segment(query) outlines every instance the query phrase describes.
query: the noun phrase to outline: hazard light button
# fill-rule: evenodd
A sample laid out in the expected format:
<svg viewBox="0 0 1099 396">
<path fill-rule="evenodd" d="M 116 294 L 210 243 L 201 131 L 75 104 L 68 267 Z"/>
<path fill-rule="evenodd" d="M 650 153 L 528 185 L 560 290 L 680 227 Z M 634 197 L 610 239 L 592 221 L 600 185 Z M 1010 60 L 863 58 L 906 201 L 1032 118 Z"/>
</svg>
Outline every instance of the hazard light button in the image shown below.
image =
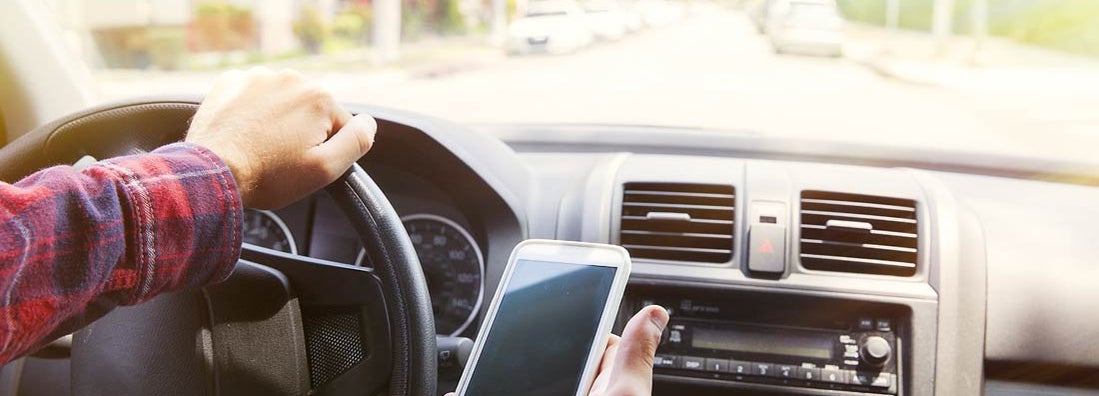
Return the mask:
<svg viewBox="0 0 1099 396">
<path fill-rule="evenodd" d="M 766 224 L 754 224 L 749 227 L 748 240 L 749 247 L 748 268 L 750 272 L 762 275 L 777 275 L 785 272 L 786 256 L 785 242 L 786 228 L 780 225 Z"/>
</svg>

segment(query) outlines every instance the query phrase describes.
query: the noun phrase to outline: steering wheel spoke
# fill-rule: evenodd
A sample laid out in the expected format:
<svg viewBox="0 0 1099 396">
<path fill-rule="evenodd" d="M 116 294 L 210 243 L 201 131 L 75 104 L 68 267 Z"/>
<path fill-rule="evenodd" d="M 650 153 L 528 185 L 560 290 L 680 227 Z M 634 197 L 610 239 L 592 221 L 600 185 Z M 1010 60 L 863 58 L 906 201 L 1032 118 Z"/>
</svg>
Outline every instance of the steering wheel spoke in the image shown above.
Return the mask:
<svg viewBox="0 0 1099 396">
<path fill-rule="evenodd" d="M 316 394 L 344 394 L 351 389 L 356 394 L 376 394 L 382 391 L 389 380 L 392 368 L 392 358 L 390 326 L 383 288 L 373 269 L 347 265 L 245 244 L 242 249 L 241 259 L 268 267 L 286 276 L 294 297 L 300 306 L 305 347 L 308 353 L 311 386 Z"/>
<path fill-rule="evenodd" d="M 72 353 L 72 385 L 74 394 L 195 394 L 302 394 L 434 396 L 437 377 L 435 330 L 426 282 L 417 257 L 399 217 L 375 182 L 356 164 L 326 190 L 354 226 L 374 269 L 339 264 L 247 245 L 232 275 L 224 282 L 202 288 L 168 293 L 138 306 L 118 307 L 75 335 Z M 144 152 L 182 139 L 199 103 L 192 99 L 142 100 L 108 105 L 72 114 L 33 131 L 0 150 L 0 180 L 16 180 L 47 166 L 72 163 L 83 156 L 102 158 Z"/>
</svg>

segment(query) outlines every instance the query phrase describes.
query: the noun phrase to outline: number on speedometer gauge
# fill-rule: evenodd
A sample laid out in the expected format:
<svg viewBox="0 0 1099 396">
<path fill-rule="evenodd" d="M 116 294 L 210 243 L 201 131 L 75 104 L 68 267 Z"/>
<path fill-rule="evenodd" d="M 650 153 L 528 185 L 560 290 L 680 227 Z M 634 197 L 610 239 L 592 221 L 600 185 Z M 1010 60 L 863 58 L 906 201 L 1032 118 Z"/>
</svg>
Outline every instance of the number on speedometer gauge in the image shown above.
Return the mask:
<svg viewBox="0 0 1099 396">
<path fill-rule="evenodd" d="M 414 246 L 422 266 L 430 292 L 437 333 L 455 336 L 462 333 L 474 320 L 480 308 L 483 292 L 483 260 L 482 255 L 476 243 L 467 231 L 453 221 L 439 216 L 426 214 L 417 214 L 403 218 L 404 225 Z"/>
</svg>

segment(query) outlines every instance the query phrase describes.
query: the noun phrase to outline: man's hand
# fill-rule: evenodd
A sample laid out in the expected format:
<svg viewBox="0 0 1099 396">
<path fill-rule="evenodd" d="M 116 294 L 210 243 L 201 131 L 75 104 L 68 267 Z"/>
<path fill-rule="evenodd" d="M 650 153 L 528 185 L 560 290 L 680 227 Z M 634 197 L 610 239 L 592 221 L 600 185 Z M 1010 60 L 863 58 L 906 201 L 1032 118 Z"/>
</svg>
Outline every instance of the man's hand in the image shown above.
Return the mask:
<svg viewBox="0 0 1099 396">
<path fill-rule="evenodd" d="M 668 314 L 664 308 L 655 305 L 645 307 L 628 322 L 623 331 L 621 338 L 611 335 L 595 380 L 589 394 L 591 396 L 634 396 L 651 395 L 652 391 L 653 362 L 655 353 L 660 341 L 662 333 L 669 320 Z"/>
<path fill-rule="evenodd" d="M 611 334 L 592 387 L 589 392 L 589 396 L 642 396 L 651 395 L 652 391 L 653 362 L 655 353 L 663 331 L 669 320 L 668 314 L 663 307 L 652 305 L 644 308 L 630 320 L 624 329 L 622 337 Z M 453 391 L 445 396 L 454 396 Z"/>
<path fill-rule="evenodd" d="M 334 181 L 372 147 L 377 125 L 372 117 L 362 114 L 354 117 L 338 105 L 329 93 L 304 83 L 300 74 L 292 71 L 275 72 L 265 68 L 256 68 L 246 72 L 236 71 L 227 72 L 206 98 L 193 119 L 185 141 L 204 146 L 218 155 L 229 167 L 236 181 L 244 206 L 249 208 L 274 209 L 290 204 Z"/>
</svg>

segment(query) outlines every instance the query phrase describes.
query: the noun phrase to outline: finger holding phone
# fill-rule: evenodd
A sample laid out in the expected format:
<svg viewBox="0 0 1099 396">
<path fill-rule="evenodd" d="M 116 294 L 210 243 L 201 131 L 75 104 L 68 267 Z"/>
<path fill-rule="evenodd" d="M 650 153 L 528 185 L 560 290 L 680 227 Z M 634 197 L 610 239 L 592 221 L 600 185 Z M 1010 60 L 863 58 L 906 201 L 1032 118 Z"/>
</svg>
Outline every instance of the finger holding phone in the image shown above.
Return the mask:
<svg viewBox="0 0 1099 396">
<path fill-rule="evenodd" d="M 628 323 L 621 338 L 609 335 L 630 273 L 629 254 L 619 246 L 559 241 L 531 240 L 519 244 L 513 252 L 457 389 L 459 396 L 532 395 L 566 396 L 591 394 L 606 395 L 638 395 L 651 393 L 652 360 L 668 315 L 659 307 L 646 307 Z"/>
</svg>

